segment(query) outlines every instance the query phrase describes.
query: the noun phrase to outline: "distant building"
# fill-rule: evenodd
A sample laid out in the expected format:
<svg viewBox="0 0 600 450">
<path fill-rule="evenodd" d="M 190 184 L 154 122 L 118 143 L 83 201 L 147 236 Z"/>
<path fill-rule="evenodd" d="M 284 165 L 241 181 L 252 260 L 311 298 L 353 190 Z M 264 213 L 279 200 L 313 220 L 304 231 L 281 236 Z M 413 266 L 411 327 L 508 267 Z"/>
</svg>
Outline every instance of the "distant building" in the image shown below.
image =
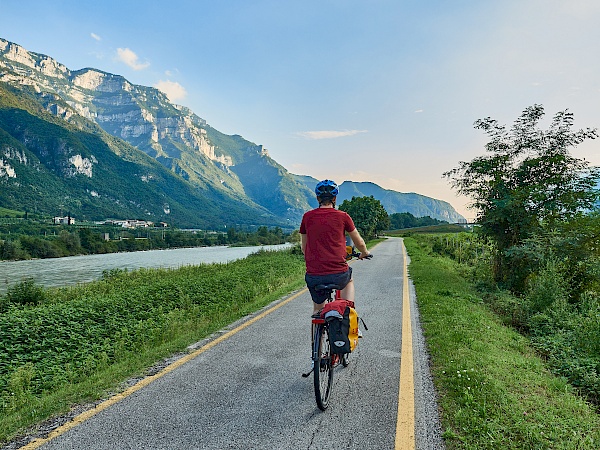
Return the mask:
<svg viewBox="0 0 600 450">
<path fill-rule="evenodd" d="M 148 221 L 138 220 L 126 219 L 128 220 L 107 220 L 104 224 L 120 226 L 124 228 L 130 228 L 149 227 L 153 227 L 153 222 Z"/>
<path fill-rule="evenodd" d="M 69 216 L 65 217 L 54 217 L 53 219 L 53 223 L 56 224 L 71 225 L 75 224 L 75 220 L 73 217 Z"/>
</svg>

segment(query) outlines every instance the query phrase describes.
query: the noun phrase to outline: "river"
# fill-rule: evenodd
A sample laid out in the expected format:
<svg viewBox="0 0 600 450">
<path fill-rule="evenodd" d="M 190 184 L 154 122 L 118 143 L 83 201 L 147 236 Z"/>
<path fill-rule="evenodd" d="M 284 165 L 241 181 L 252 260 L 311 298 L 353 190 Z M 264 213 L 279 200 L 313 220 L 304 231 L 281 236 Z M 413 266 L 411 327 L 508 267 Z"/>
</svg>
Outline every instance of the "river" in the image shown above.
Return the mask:
<svg viewBox="0 0 600 450">
<path fill-rule="evenodd" d="M 121 269 L 132 270 L 142 268 L 175 268 L 188 265 L 196 265 L 204 263 L 223 263 L 241 259 L 261 249 L 270 250 L 276 250 L 288 247 L 290 243 L 281 245 L 242 247 L 203 247 L 160 250 L 76 256 L 60 258 L 0 262 L 0 293 L 5 293 L 10 286 L 27 278 L 32 278 L 37 284 L 47 287 L 54 287 L 79 284 L 96 280 L 100 278 L 104 270 Z"/>
</svg>

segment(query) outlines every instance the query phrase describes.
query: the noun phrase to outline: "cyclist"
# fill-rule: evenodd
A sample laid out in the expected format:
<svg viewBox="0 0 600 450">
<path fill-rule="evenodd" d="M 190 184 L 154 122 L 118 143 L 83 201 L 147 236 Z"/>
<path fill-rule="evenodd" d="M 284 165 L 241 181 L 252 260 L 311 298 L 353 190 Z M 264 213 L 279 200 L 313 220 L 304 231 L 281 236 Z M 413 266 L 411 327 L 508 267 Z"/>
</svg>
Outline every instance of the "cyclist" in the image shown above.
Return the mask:
<svg viewBox="0 0 600 450">
<path fill-rule="evenodd" d="M 328 296 L 325 292 L 315 290 L 314 287 L 321 284 L 337 284 L 342 287 L 341 297 L 347 300 L 354 301 L 355 291 L 352 278 L 352 268 L 346 263 L 346 243 L 345 232 L 349 235 L 354 245 L 360 252 L 359 260 L 365 258 L 370 254 L 351 217 L 345 212 L 336 209 L 336 197 L 340 191 L 337 185 L 333 180 L 323 180 L 316 185 L 315 192 L 319 207 L 305 213 L 300 226 L 301 246 L 306 261 L 306 271 L 305 280 L 313 301 L 313 314 L 317 314 L 322 309 L 322 305 Z"/>
</svg>

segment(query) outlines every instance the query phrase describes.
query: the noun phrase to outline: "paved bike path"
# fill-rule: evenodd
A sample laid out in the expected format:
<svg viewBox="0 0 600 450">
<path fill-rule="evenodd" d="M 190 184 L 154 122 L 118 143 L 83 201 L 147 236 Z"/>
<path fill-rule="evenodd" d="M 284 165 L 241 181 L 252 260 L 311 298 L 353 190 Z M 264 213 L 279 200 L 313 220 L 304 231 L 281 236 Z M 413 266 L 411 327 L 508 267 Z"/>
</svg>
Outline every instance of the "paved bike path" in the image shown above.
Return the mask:
<svg viewBox="0 0 600 450">
<path fill-rule="evenodd" d="M 351 358 L 350 367 L 336 369 L 334 390 L 327 411 L 321 412 L 315 405 L 312 377 L 302 379 L 301 374 L 310 366 L 310 295 L 305 291 L 288 303 L 215 345 L 195 358 L 50 441 L 40 448 L 47 449 L 380 449 L 394 449 L 397 422 L 402 322 L 403 263 L 401 239 L 390 239 L 375 248 L 376 257 L 369 261 L 356 261 L 353 265 L 358 311 L 369 327 Z M 422 337 L 413 338 L 415 370 L 415 390 L 416 448 L 440 448 L 439 428 L 435 420 L 436 407 L 427 372 L 426 356 L 422 350 Z M 419 330 L 413 303 L 413 331 Z"/>
</svg>

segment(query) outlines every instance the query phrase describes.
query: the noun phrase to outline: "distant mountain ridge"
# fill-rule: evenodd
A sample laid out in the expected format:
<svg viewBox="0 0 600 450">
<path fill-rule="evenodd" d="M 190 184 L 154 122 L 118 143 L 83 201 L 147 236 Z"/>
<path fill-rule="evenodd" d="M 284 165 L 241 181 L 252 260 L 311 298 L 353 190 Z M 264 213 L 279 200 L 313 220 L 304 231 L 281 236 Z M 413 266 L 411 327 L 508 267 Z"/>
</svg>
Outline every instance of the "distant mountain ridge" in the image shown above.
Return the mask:
<svg viewBox="0 0 600 450">
<path fill-rule="evenodd" d="M 362 182 L 344 181 L 339 186 L 339 194 L 337 200 L 337 205 L 341 204 L 344 200 L 350 200 L 354 197 L 372 196 L 381 202 L 388 214 L 409 212 L 416 217 L 423 217 L 427 216 L 452 223 L 456 223 L 465 219 L 447 202 L 435 199 L 414 193 L 402 193 L 395 191 L 385 189 L 374 183 L 370 182 Z M 319 181 L 311 177 L 303 176 L 296 176 L 297 181 L 304 183 L 308 187 L 314 187 Z M 316 199 L 313 205 L 316 206 Z"/>
<path fill-rule="evenodd" d="M 465 219 L 447 202 L 414 193 L 402 193 L 395 191 L 382 188 L 376 184 L 371 182 L 360 182 L 344 181 L 340 187 L 340 201 L 350 199 L 354 196 L 358 197 L 365 196 L 372 196 L 380 201 L 388 213 L 388 214 L 409 212 L 416 217 L 423 217 L 427 216 L 452 223 L 456 223 Z"/>
<path fill-rule="evenodd" d="M 0 85 L 7 94 L 1 106 L 3 119 L 0 127 L 0 179 L 0 207 L 9 205 L 31 208 L 26 199 L 34 200 L 36 191 L 43 191 L 48 183 L 62 186 L 57 192 L 59 199 L 48 198 L 43 202 L 37 201 L 36 208 L 52 210 L 60 203 L 86 219 L 110 212 L 109 203 L 119 212 L 124 206 L 138 204 L 136 211 L 145 217 L 177 222 L 191 226 L 218 227 L 230 224 L 246 225 L 259 224 L 295 227 L 304 212 L 315 205 L 313 188 L 272 159 L 266 149 L 237 135 L 226 135 L 213 128 L 188 108 L 171 103 L 164 93 L 155 88 L 134 85 L 121 76 L 90 68 L 72 71 L 49 56 L 27 51 L 19 45 L 0 38 Z M 116 157 L 141 166 L 134 169 L 136 181 L 115 166 L 116 173 L 100 171 L 103 162 L 114 157 L 99 151 L 101 141 Z M 147 203 L 139 201 L 139 179 L 147 186 L 159 178 L 169 183 L 156 188 L 155 196 L 162 197 L 162 202 Z M 36 164 L 49 168 L 59 165 L 69 170 L 51 170 L 43 177 L 35 179 L 35 171 L 26 171 L 37 157 Z M 50 125 L 57 140 L 45 144 L 55 148 L 54 153 L 38 146 L 44 139 L 42 131 Z M 116 179 L 125 176 L 120 192 L 110 191 L 110 176 Z M 20 125 L 10 118 L 27 111 L 25 125 Z M 162 170 L 135 149 L 161 164 L 168 172 Z M 80 137 L 83 132 L 95 136 L 96 140 Z M 28 185 L 18 181 L 27 172 Z M 96 187 L 79 190 L 86 183 Z M 92 140 L 94 152 L 85 146 Z M 75 189 L 78 179 L 87 181 Z M 180 207 L 157 207 L 158 203 Z M 80 136 L 78 145 L 68 143 L 77 141 L 74 136 Z"/>
</svg>

